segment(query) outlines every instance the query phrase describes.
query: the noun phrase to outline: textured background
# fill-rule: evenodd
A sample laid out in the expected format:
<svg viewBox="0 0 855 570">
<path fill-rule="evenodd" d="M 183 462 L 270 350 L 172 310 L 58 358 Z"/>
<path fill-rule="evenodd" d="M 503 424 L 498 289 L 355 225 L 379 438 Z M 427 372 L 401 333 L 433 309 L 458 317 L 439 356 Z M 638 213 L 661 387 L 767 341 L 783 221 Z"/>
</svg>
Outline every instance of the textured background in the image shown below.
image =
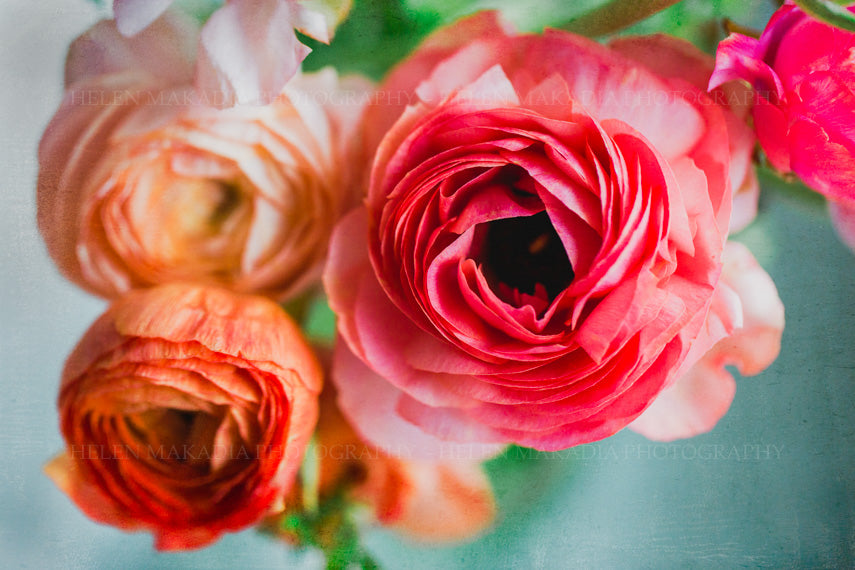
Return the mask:
<svg viewBox="0 0 855 570">
<path fill-rule="evenodd" d="M 822 209 L 805 205 L 781 192 L 766 192 L 759 221 L 741 236 L 773 276 L 788 311 L 781 358 L 761 376 L 739 380 L 734 406 L 711 434 L 671 444 L 655 444 L 627 431 L 600 443 L 524 461 L 509 458 L 492 466 L 503 514 L 494 531 L 477 542 L 450 548 L 425 548 L 408 544 L 381 530 L 367 536 L 368 546 L 385 567 L 400 568 L 617 566 L 621 567 L 748 566 L 854 566 L 855 548 L 855 258 L 837 240 Z M 95 9 L 82 0 L 3 0 L 0 6 L 0 164 L 3 204 L 0 208 L 0 504 L 0 561 L 4 567 L 65 567 L 160 566 L 196 568 L 315 566 L 316 558 L 291 554 L 286 548 L 251 531 L 226 537 L 209 550 L 182 554 L 155 554 L 147 534 L 128 534 L 90 522 L 41 473 L 42 464 L 61 448 L 54 403 L 60 369 L 73 344 L 106 305 L 66 284 L 50 263 L 35 228 L 36 141 L 60 100 L 63 56 L 68 42 L 96 19 Z M 765 189 L 777 186 L 773 178 L 763 178 Z"/>
</svg>

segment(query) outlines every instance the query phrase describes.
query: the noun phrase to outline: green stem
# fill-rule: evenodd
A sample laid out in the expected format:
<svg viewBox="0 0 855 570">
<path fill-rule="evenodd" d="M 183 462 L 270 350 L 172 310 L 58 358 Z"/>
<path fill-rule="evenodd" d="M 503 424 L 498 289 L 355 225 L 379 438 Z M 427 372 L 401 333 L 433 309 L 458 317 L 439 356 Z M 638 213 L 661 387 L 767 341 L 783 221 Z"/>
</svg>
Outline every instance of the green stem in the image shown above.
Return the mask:
<svg viewBox="0 0 855 570">
<path fill-rule="evenodd" d="M 315 513 L 318 511 L 319 499 L 319 491 L 320 469 L 319 459 L 317 453 L 317 446 L 315 437 L 312 437 L 308 445 L 300 468 L 300 472 L 302 487 L 302 499 L 304 510 L 310 513 Z"/>
<path fill-rule="evenodd" d="M 287 302 L 282 305 L 296 323 L 302 328 L 306 323 L 312 303 L 317 293 L 315 289 L 312 289 Z"/>
<path fill-rule="evenodd" d="M 562 29 L 591 37 L 595 37 L 617 32 L 649 17 L 658 12 L 682 0 L 609 0 L 603 4 L 591 10 L 576 17 L 560 28 Z"/>
<path fill-rule="evenodd" d="M 855 15 L 844 6 L 853 3 L 851 2 L 842 3 L 829 0 L 793 0 L 801 9 L 815 18 L 831 25 L 851 32 L 855 32 Z"/>
</svg>

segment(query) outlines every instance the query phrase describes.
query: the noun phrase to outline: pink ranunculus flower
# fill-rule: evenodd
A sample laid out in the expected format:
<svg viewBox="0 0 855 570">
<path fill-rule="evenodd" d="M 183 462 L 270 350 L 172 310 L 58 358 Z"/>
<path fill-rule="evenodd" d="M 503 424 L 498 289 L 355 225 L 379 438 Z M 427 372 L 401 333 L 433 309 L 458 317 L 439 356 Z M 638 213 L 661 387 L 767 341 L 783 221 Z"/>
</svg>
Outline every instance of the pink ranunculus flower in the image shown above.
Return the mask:
<svg viewBox="0 0 855 570">
<path fill-rule="evenodd" d="M 753 110 L 754 126 L 760 143 L 772 165 L 781 172 L 794 172 L 808 185 L 845 209 L 855 202 L 855 131 L 851 126 L 855 120 L 855 69 L 852 65 L 852 52 L 855 47 L 855 34 L 813 19 L 789 1 L 773 15 L 759 39 L 733 34 L 719 44 L 715 71 L 710 82 L 711 88 L 736 79 L 747 81 L 757 94 Z"/>
<path fill-rule="evenodd" d="M 537 35 L 514 35 L 488 12 L 435 34 L 380 87 L 390 99 L 413 104 L 373 108 L 366 120 L 366 140 L 379 140 L 365 205 L 345 217 L 335 231 L 324 279 L 342 338 L 333 373 L 344 411 L 362 437 L 379 444 L 400 438 L 402 430 L 380 428 L 405 422 L 440 440 L 490 445 L 512 442 L 543 450 L 560 449 L 609 436 L 635 420 L 678 376 L 691 351 L 703 355 L 717 339 L 703 332 L 710 310 L 732 311 L 736 304 L 715 301 L 731 210 L 731 142 L 726 109 L 672 65 L 686 61 L 687 45 L 660 37 L 652 39 L 659 63 L 556 30 Z M 729 336 L 738 325 L 729 311 L 719 319 Z"/>
<path fill-rule="evenodd" d="M 335 96 L 342 89 L 332 70 L 295 77 L 271 105 L 217 109 L 207 104 L 206 94 L 192 87 L 193 53 L 198 27 L 169 12 L 131 39 L 119 34 L 113 21 L 101 21 L 71 45 L 66 68 L 66 96 L 43 136 L 39 149 L 38 222 L 49 253 L 65 276 L 89 291 L 109 299 L 131 289 L 173 281 L 194 281 L 284 300 L 318 281 L 332 227 L 339 216 L 355 203 L 355 197 L 347 193 L 348 147 L 360 109 Z"/>
<path fill-rule="evenodd" d="M 337 26 L 349 12 L 353 0 L 227 0 L 224 6 L 214 12 L 202 30 L 199 45 L 199 58 L 196 69 L 196 88 L 207 93 L 217 106 L 231 106 L 237 104 L 267 104 L 276 99 L 288 80 L 298 72 L 300 64 L 311 50 L 299 42 L 294 29 L 325 43 L 330 41 Z M 114 0 L 113 5 L 117 28 L 125 36 L 135 36 L 154 22 L 172 5 L 172 0 Z"/>
<path fill-rule="evenodd" d="M 221 289 L 174 284 L 131 292 L 114 302 L 83 336 L 64 367 L 58 402 L 60 427 L 68 447 L 45 468 L 53 480 L 91 519 L 127 530 L 151 530 L 159 550 L 181 550 L 203 547 L 217 540 L 223 533 L 241 530 L 282 509 L 317 421 L 323 371 L 296 324 L 273 302 L 257 296 L 239 295 Z"/>
</svg>

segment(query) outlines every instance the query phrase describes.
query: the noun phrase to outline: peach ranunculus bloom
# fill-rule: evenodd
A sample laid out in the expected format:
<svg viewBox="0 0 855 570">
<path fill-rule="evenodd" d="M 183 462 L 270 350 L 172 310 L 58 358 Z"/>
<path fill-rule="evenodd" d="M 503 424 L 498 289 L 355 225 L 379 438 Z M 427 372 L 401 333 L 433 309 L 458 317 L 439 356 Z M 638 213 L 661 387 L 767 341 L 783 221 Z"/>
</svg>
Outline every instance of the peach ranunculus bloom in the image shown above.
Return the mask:
<svg viewBox="0 0 855 570">
<path fill-rule="evenodd" d="M 378 446 L 401 438 L 397 430 L 382 427 L 404 423 L 438 440 L 488 446 L 512 442 L 542 450 L 555 450 L 604 438 L 629 425 L 725 336 L 737 344 L 753 342 L 750 333 L 741 336 L 753 287 L 735 288 L 719 280 L 733 205 L 731 187 L 745 179 L 751 138 L 730 107 L 707 95 L 702 82 L 683 79 L 683 65 L 700 59 L 686 43 L 664 37 L 619 41 L 612 48 L 557 30 L 538 35 L 515 35 L 487 12 L 435 33 L 379 87 L 402 104 L 371 107 L 365 123 L 366 140 L 377 142 L 366 203 L 342 219 L 335 232 L 324 280 L 341 337 L 333 371 L 344 413 L 362 435 Z M 719 397 L 696 423 L 707 430 L 723 412 Z M 757 361 L 767 365 L 778 353 L 772 341 Z M 705 399 L 677 398 L 677 402 L 703 406 Z M 680 437 L 700 431 L 680 425 Z"/>
<path fill-rule="evenodd" d="M 199 90 L 219 93 L 216 106 L 231 106 L 237 104 L 266 104 L 274 100 L 283 87 L 299 70 L 300 63 L 311 50 L 299 42 L 294 29 L 322 42 L 329 43 L 338 24 L 345 18 L 351 7 L 352 0 L 229 0 L 213 13 L 202 29 L 199 44 L 199 56 L 195 76 L 195 85 Z M 169 0 L 113 0 L 113 6 L 117 29 L 124 35 L 130 37 L 143 31 L 160 17 L 173 2 Z"/>
<path fill-rule="evenodd" d="M 38 223 L 49 252 L 64 276 L 91 292 L 110 299 L 128 290 L 173 281 L 191 281 L 284 300 L 317 282 L 334 222 L 356 199 L 346 192 L 349 145 L 360 110 L 357 97 L 346 96 L 332 70 L 294 78 L 271 105 L 218 109 L 209 104 L 218 94 L 192 87 L 196 25 L 169 11 L 133 38 L 122 37 L 112 21 L 101 21 L 71 45 L 66 65 L 66 96 L 44 134 L 39 148 Z"/>
<path fill-rule="evenodd" d="M 184 550 L 209 545 L 223 533 L 243 529 L 282 507 L 317 421 L 322 372 L 313 352 L 296 326 L 278 305 L 261 297 L 235 294 L 226 290 L 177 284 L 131 292 L 118 300 L 92 325 L 70 356 L 63 372 L 59 398 L 60 426 L 68 448 L 45 468 L 53 480 L 91 519 L 127 530 L 151 530 L 159 550 Z"/>
</svg>

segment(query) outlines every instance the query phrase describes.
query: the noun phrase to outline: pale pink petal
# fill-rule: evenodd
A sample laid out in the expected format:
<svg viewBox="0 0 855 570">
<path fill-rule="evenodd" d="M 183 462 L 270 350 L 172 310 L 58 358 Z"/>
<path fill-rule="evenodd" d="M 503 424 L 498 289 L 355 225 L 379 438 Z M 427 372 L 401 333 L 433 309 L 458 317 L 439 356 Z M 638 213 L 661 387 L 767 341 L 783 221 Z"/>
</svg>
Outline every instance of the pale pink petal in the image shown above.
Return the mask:
<svg viewBox="0 0 855 570">
<path fill-rule="evenodd" d="M 573 97 L 597 120 L 618 119 L 628 124 L 641 133 L 667 160 L 685 154 L 703 138 L 707 126 L 701 113 L 705 110 L 695 101 L 686 100 L 670 86 L 667 78 L 660 77 L 605 47 L 585 38 L 567 35 L 553 30 L 547 30 L 542 38 L 531 37 L 518 73 L 531 74 L 536 80 L 559 72 L 566 81 Z"/>
<path fill-rule="evenodd" d="M 734 203 L 730 224 L 731 232 L 739 231 L 749 224 L 756 215 L 759 187 L 752 163 L 755 136 L 745 119 L 750 111 L 754 93 L 740 82 L 729 82 L 716 88 L 709 95 L 711 100 L 722 107 L 727 125 L 731 155 L 729 171 Z M 686 81 L 705 93 L 715 65 L 714 58 L 702 52 L 687 41 L 662 34 L 648 36 L 619 38 L 609 43 L 610 47 L 643 64 L 649 69 L 664 77 L 675 79 L 675 87 L 679 89 L 680 82 Z"/>
<path fill-rule="evenodd" d="M 214 13 L 203 28 L 196 71 L 196 87 L 214 107 L 225 107 L 241 104 L 268 104 L 278 96 L 289 79 L 298 71 L 300 63 L 311 50 L 298 41 L 294 31 L 294 13 L 290 3 L 279 0 L 233 0 Z"/>
<path fill-rule="evenodd" d="M 729 320 L 737 325 L 732 334 L 721 339 L 671 386 L 662 392 L 647 410 L 628 427 L 652 440 L 665 441 L 691 437 L 711 430 L 727 411 L 735 393 L 735 381 L 724 366 L 733 365 L 744 375 L 754 375 L 769 366 L 778 355 L 784 323 L 784 309 L 772 280 L 757 263 L 747 248 L 736 242 L 728 242 L 723 255 L 724 265 L 721 282 L 717 290 L 717 298 L 721 300 L 723 295 L 738 296 L 738 306 L 734 306 L 733 300 L 714 303 L 707 321 L 708 339 L 720 335 Z M 695 358 L 691 353 L 686 362 L 690 362 Z M 726 314 L 738 309 L 741 314 Z"/>
<path fill-rule="evenodd" d="M 840 238 L 849 248 L 855 252 L 855 201 L 850 201 L 846 202 L 840 201 L 829 201 L 828 206 L 832 223 Z"/>
<path fill-rule="evenodd" d="M 745 178 L 740 186 L 734 188 L 733 199 L 733 209 L 730 222 L 730 233 L 733 234 L 740 231 L 745 228 L 756 218 L 758 207 L 760 188 L 756 173 L 752 165 L 749 165 Z"/>
<path fill-rule="evenodd" d="M 294 25 L 295 29 L 308 36 L 328 44 L 332 36 L 332 32 L 324 15 L 316 11 L 305 9 L 301 3 L 295 10 Z"/>
<path fill-rule="evenodd" d="M 397 410 L 400 400 L 406 396 L 402 391 L 372 370 L 353 354 L 343 339 L 339 338 L 335 348 L 332 378 L 338 390 L 338 406 L 362 439 L 382 449 L 386 454 L 403 459 L 440 460 L 456 458 L 475 461 L 495 455 L 506 444 L 457 443 L 440 439 L 403 419 Z"/>
<path fill-rule="evenodd" d="M 118 28 L 122 35 L 130 37 L 135 35 L 150 25 L 172 4 L 172 0 L 113 0 L 113 7 L 114 15 Z"/>
<path fill-rule="evenodd" d="M 609 42 L 609 47 L 642 64 L 662 77 L 677 78 L 690 83 L 702 91 L 706 91 L 709 80 L 714 67 L 714 58 L 702 52 L 688 41 L 663 34 L 655 34 L 647 36 L 635 36 L 617 38 Z"/>
<path fill-rule="evenodd" d="M 175 12 L 170 12 L 160 18 L 134 37 L 126 37 L 120 34 L 115 21 L 105 20 L 98 23 L 74 41 L 70 47 L 65 66 L 65 85 L 69 86 L 81 80 L 106 74 L 128 72 L 139 74 L 149 74 L 155 82 L 176 85 L 191 82 L 199 27 L 191 20 Z"/>
<path fill-rule="evenodd" d="M 337 26 L 346 18 L 352 6 L 353 0 L 300 0 L 297 6 L 298 11 L 296 28 L 306 35 L 328 44 Z"/>
</svg>

